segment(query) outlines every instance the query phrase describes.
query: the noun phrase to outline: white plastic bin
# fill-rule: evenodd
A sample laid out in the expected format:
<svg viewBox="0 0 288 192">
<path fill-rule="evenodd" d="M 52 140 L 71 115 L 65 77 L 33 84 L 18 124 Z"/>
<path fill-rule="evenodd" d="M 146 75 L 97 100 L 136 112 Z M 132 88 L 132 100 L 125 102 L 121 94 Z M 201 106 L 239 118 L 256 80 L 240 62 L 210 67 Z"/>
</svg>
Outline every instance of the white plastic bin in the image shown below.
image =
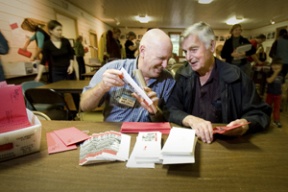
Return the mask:
<svg viewBox="0 0 288 192">
<path fill-rule="evenodd" d="M 17 157 L 29 154 L 36 152 L 40 150 L 41 136 L 41 130 L 42 126 L 37 116 L 34 115 L 31 111 L 27 109 L 27 113 L 29 120 L 32 125 L 29 127 L 13 131 L 2 133 L 0 135 L 0 161 L 3 161 Z"/>
</svg>

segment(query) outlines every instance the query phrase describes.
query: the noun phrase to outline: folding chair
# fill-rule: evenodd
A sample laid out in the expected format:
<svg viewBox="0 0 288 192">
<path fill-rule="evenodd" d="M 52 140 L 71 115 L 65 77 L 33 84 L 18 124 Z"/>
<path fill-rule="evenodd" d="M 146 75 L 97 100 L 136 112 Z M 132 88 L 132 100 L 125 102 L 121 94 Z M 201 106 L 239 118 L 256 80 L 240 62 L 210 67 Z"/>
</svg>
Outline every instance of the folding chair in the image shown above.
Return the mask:
<svg viewBox="0 0 288 192">
<path fill-rule="evenodd" d="M 22 90 L 25 100 L 26 108 L 31 109 L 29 110 L 33 110 L 33 108 L 29 102 L 27 100 L 25 96 L 25 91 L 29 89 L 38 87 L 39 86 L 46 85 L 42 82 L 30 81 L 25 81 L 27 82 L 24 82 L 20 85 L 22 86 Z"/>
<path fill-rule="evenodd" d="M 71 120 L 72 116 L 71 112 L 68 107 L 63 96 L 59 93 L 52 89 L 42 89 L 32 88 L 25 91 L 25 96 L 31 105 L 34 111 L 39 111 L 43 112 L 48 115 L 47 116 L 51 118 L 51 120 Z M 36 107 L 40 104 L 50 105 L 49 106 L 49 107 L 43 110 Z"/>
</svg>

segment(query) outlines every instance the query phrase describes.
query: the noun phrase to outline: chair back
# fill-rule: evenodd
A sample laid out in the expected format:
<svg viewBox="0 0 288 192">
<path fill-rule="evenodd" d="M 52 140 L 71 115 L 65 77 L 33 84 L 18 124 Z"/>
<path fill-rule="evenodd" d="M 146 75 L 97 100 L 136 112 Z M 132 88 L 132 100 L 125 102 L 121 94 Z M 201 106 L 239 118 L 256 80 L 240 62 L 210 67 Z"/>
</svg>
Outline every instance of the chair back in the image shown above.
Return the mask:
<svg viewBox="0 0 288 192">
<path fill-rule="evenodd" d="M 175 77 L 177 70 L 185 64 L 182 63 L 176 63 L 172 65 L 171 72 L 174 77 Z"/>
<path fill-rule="evenodd" d="M 52 89 L 42 89 L 32 88 L 25 91 L 25 96 L 32 106 L 33 110 L 40 111 L 44 112 L 46 114 L 53 120 L 71 120 L 71 112 L 68 107 L 64 98 L 61 94 Z M 41 104 L 48 105 L 49 105 L 49 107 L 43 110 L 36 107 Z"/>
<path fill-rule="evenodd" d="M 49 121 L 52 119 L 45 114 L 45 113 L 38 111 L 33 111 L 33 114 L 38 117 L 39 120 L 45 120 Z"/>
<path fill-rule="evenodd" d="M 26 98 L 25 95 L 25 91 L 29 89 L 38 87 L 39 86 L 45 85 L 45 83 L 41 82 L 31 81 L 27 81 L 25 82 L 24 82 L 21 84 L 22 88 L 22 90 L 24 97 L 26 105 L 26 109 L 27 108 L 31 110 L 33 110 L 33 107 L 32 106 Z"/>
</svg>

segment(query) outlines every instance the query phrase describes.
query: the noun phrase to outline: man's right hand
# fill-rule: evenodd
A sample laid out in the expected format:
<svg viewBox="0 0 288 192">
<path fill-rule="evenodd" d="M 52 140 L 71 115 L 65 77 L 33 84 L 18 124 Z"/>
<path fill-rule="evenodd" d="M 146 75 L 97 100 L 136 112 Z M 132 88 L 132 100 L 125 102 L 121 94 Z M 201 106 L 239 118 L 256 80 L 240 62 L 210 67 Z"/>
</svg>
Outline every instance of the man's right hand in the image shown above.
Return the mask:
<svg viewBox="0 0 288 192">
<path fill-rule="evenodd" d="M 119 86 L 124 86 L 124 82 L 121 77 L 123 75 L 121 71 L 120 70 L 112 69 L 107 69 L 103 74 L 101 84 L 102 89 L 106 90 L 104 91 L 109 91 L 112 87 Z"/>
<path fill-rule="evenodd" d="M 207 143 L 211 143 L 213 140 L 213 130 L 212 123 L 201 118 L 196 117 L 191 115 L 187 115 L 183 120 L 183 124 L 190 127 L 195 130 L 196 134 L 203 142 Z"/>
</svg>

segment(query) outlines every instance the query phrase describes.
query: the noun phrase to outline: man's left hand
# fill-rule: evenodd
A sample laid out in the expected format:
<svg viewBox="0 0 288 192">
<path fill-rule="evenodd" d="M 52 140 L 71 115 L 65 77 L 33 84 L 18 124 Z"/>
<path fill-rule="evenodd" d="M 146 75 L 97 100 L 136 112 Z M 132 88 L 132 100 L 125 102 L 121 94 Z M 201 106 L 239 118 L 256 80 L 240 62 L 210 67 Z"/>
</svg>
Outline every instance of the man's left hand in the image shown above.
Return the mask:
<svg viewBox="0 0 288 192">
<path fill-rule="evenodd" d="M 236 120 L 231 122 L 226 126 L 229 127 L 230 127 L 238 125 L 240 126 L 236 128 L 228 131 L 224 133 L 223 134 L 223 135 L 230 136 L 240 136 L 244 134 L 248 131 L 249 127 L 248 122 L 246 119 L 238 119 Z"/>
<path fill-rule="evenodd" d="M 146 87 L 145 86 L 144 90 L 149 98 L 154 102 L 150 105 L 147 104 L 143 98 L 136 93 L 132 93 L 132 96 L 136 98 L 143 108 L 145 108 L 149 113 L 150 114 L 155 115 L 158 111 L 158 104 L 159 98 L 157 97 L 157 93 L 151 90 L 150 88 Z"/>
</svg>

